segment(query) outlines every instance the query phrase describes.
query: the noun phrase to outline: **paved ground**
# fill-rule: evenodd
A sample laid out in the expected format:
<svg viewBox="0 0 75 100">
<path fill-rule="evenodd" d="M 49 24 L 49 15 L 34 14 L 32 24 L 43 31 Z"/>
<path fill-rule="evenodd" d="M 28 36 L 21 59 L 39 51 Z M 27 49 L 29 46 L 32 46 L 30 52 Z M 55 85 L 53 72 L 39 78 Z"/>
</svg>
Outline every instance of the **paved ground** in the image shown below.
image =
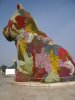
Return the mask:
<svg viewBox="0 0 75 100">
<path fill-rule="evenodd" d="M 70 86 L 68 85 L 64 87 L 53 87 L 55 88 L 51 87 L 35 87 L 22 85 L 12 84 L 11 81 L 15 79 L 14 78 L 9 76 L 0 76 L 0 100 L 75 100 L 75 85 Z"/>
</svg>

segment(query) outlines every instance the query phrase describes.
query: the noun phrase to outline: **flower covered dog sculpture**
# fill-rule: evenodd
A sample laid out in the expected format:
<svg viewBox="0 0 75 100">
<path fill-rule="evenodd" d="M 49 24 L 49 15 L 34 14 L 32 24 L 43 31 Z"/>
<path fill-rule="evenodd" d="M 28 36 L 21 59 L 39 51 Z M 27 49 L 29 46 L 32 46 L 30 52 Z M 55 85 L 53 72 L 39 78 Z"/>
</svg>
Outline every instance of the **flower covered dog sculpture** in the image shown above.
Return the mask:
<svg viewBox="0 0 75 100">
<path fill-rule="evenodd" d="M 20 4 L 17 4 L 17 8 L 15 12 L 11 18 L 10 19 L 7 26 L 4 28 L 3 33 L 7 40 L 10 41 L 15 41 L 16 49 L 17 47 L 18 57 L 18 65 L 16 71 L 16 81 L 31 81 L 29 80 L 35 81 L 48 82 L 52 82 L 61 81 L 61 79 L 65 80 L 66 77 L 74 76 L 74 67 L 75 65 L 72 59 L 66 50 L 60 46 L 54 43 L 53 40 L 49 39 L 49 38 L 46 34 L 39 30 L 35 22 L 30 13 L 29 13 L 25 10 L 24 9 Z"/>
</svg>

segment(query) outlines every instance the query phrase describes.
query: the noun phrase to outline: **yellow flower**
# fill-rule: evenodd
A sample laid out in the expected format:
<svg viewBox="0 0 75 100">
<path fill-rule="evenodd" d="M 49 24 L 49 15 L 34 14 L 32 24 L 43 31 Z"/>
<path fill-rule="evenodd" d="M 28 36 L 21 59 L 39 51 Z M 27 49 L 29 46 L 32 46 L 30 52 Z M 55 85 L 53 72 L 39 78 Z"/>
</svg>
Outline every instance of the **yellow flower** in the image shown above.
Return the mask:
<svg viewBox="0 0 75 100">
<path fill-rule="evenodd" d="M 26 41 L 23 39 L 22 39 L 19 44 L 19 48 L 23 56 L 25 54 L 26 50 Z"/>
<path fill-rule="evenodd" d="M 60 68 L 58 64 L 59 60 L 60 60 L 59 56 L 54 55 L 54 53 L 52 49 L 50 52 L 50 60 L 52 67 L 52 71 L 56 74 L 58 74 L 58 71 Z"/>
<path fill-rule="evenodd" d="M 32 25 L 29 23 L 30 24 L 26 25 L 26 31 L 28 32 L 32 32 Z"/>
</svg>

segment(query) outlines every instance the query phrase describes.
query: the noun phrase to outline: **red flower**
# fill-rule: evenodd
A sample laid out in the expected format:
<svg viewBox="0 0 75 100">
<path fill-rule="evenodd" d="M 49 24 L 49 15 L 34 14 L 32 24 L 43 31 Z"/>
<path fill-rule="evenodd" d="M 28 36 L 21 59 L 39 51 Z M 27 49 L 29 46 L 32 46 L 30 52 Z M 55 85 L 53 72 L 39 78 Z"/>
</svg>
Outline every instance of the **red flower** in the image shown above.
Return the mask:
<svg viewBox="0 0 75 100">
<path fill-rule="evenodd" d="M 60 68 L 59 72 L 58 72 L 60 77 L 66 77 L 71 75 L 69 75 L 70 73 L 70 69 L 68 69 L 64 67 Z"/>
<path fill-rule="evenodd" d="M 68 52 L 63 48 L 59 48 L 58 54 L 59 52 L 59 56 L 63 61 L 67 61 L 66 57 L 68 54 Z"/>
<path fill-rule="evenodd" d="M 35 71 L 32 76 L 33 79 L 31 80 L 36 81 L 41 81 L 44 74 L 46 74 L 45 68 L 35 68 Z"/>
<path fill-rule="evenodd" d="M 21 29 L 19 28 L 24 28 L 25 26 L 25 17 L 21 16 L 18 16 L 14 19 L 17 21 L 16 28 Z"/>
</svg>

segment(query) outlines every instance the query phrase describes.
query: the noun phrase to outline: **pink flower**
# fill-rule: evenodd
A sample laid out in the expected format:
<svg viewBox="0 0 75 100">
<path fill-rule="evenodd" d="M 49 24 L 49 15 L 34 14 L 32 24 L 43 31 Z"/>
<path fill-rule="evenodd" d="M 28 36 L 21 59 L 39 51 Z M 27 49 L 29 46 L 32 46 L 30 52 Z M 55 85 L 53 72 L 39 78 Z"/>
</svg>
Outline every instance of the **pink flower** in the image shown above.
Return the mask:
<svg viewBox="0 0 75 100">
<path fill-rule="evenodd" d="M 40 54 L 38 53 L 35 54 L 35 63 L 36 67 L 42 68 L 46 68 L 45 69 L 46 72 L 50 72 L 51 70 L 50 62 L 49 55 L 45 53 L 43 49 L 42 50 Z"/>
</svg>

